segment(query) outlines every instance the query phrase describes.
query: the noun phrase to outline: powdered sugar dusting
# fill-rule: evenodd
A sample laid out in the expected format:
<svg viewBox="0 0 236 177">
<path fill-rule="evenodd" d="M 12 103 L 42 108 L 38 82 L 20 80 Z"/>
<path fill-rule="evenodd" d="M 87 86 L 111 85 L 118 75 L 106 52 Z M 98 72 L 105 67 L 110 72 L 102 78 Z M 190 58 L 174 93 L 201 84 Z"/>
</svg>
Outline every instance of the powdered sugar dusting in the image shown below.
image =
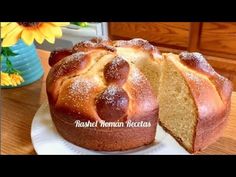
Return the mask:
<svg viewBox="0 0 236 177">
<path fill-rule="evenodd" d="M 190 53 L 190 52 L 185 51 L 180 53 L 181 58 L 188 59 L 189 59 L 189 60 L 193 58 L 199 61 L 203 61 L 201 62 L 205 61 L 205 59 L 201 53 L 195 52 Z"/>
<path fill-rule="evenodd" d="M 219 82 L 223 83 L 227 81 L 228 79 L 224 77 L 217 73 L 216 72 L 216 76 L 219 81 Z"/>
<path fill-rule="evenodd" d="M 122 41 L 117 41 L 115 45 L 116 47 L 129 46 L 137 46 L 142 47 L 146 50 L 150 50 L 154 51 L 155 49 L 156 48 L 152 45 L 146 40 L 140 38 L 136 38 L 128 41 L 124 41 L 120 40 Z"/>
<path fill-rule="evenodd" d="M 88 107 L 94 99 L 94 88 L 98 87 L 97 86 L 97 82 L 92 79 L 86 78 L 84 78 L 80 76 L 77 76 L 73 78 L 64 82 L 64 85 L 59 97 L 60 101 L 61 102 L 66 106 L 72 109 L 70 110 L 78 114 L 80 114 L 83 112 L 87 114 L 88 113 L 90 113 L 87 111 L 91 111 L 89 107 Z"/>
<path fill-rule="evenodd" d="M 94 43 L 90 41 L 85 41 L 78 43 L 74 45 L 73 50 L 75 51 L 79 51 L 81 47 L 85 47 L 86 48 L 90 47 L 94 47 L 96 43 Z"/>
<path fill-rule="evenodd" d="M 110 104 L 114 106 L 115 102 L 114 99 L 116 94 L 120 89 L 119 87 L 112 85 L 110 85 L 104 92 L 101 97 L 101 99 L 105 100 L 107 104 Z"/>
<path fill-rule="evenodd" d="M 113 60 L 112 61 L 110 67 L 110 72 L 111 70 L 112 74 L 116 74 L 116 73 L 118 70 L 118 66 L 122 64 L 123 60 L 123 58 L 119 57 L 117 57 Z"/>
<path fill-rule="evenodd" d="M 85 56 L 85 52 L 76 52 L 78 53 L 74 53 L 68 57 L 66 57 L 67 59 L 62 63 L 65 64 L 71 61 L 72 60 L 78 60 L 83 57 Z"/>
<path fill-rule="evenodd" d="M 87 51 L 91 49 L 101 48 L 106 50 L 114 52 L 116 49 L 111 45 L 109 45 L 109 42 L 104 40 L 99 40 L 95 41 L 93 40 L 91 41 L 83 41 L 74 45 L 73 50 L 74 51 L 85 51 L 83 50 Z"/>
<path fill-rule="evenodd" d="M 180 55 L 180 59 L 181 57 L 182 61 L 188 62 L 189 61 L 193 61 L 190 63 L 195 64 L 195 69 L 199 70 L 211 75 L 214 75 L 215 73 L 214 69 L 213 69 L 201 53 L 195 52 L 190 53 L 188 52 L 182 52 Z"/>
<path fill-rule="evenodd" d="M 75 53 L 65 58 L 58 63 L 58 65 L 56 64 L 55 66 L 57 67 L 53 67 L 55 73 L 54 73 L 56 78 L 61 76 L 65 76 L 65 70 L 66 72 L 68 68 L 71 67 L 73 67 L 73 65 L 71 66 L 71 63 L 74 62 L 80 62 L 80 61 L 85 55 L 85 53 L 83 52 L 77 52 L 79 53 Z"/>
<path fill-rule="evenodd" d="M 117 110 L 121 110 L 123 108 L 119 105 L 123 105 L 127 104 L 127 100 L 126 97 L 122 96 L 119 96 L 119 102 L 117 102 L 118 94 L 121 93 L 125 92 L 122 88 L 114 85 L 110 85 L 104 92 L 101 96 L 100 99 L 104 100 L 106 105 L 110 105 L 113 109 Z"/>
<path fill-rule="evenodd" d="M 131 81 L 134 85 L 138 85 L 142 83 L 145 79 L 143 75 L 141 73 L 138 68 L 133 68 L 133 69 L 130 76 L 131 80 Z"/>
<path fill-rule="evenodd" d="M 105 65 L 104 72 L 104 76 L 108 84 L 113 83 L 120 85 L 120 86 L 124 84 L 127 79 L 129 73 L 129 69 L 130 67 L 128 62 L 122 58 L 120 57 L 116 57 L 110 62 L 109 62 Z"/>
<path fill-rule="evenodd" d="M 111 75 L 112 74 L 114 78 L 119 79 L 120 79 L 120 74 L 118 68 L 118 66 L 122 63 L 123 59 L 120 57 L 115 58 L 114 60 L 112 60 L 109 70 L 107 71 L 108 73 L 106 74 Z"/>
<path fill-rule="evenodd" d="M 112 64 L 115 66 L 119 65 L 124 59 L 120 57 L 116 57 L 113 61 L 112 59 Z"/>
<path fill-rule="evenodd" d="M 188 78 L 196 83 L 199 83 L 200 81 L 199 77 L 197 75 L 190 72 L 186 72 L 186 74 Z"/>
<path fill-rule="evenodd" d="M 114 85 L 110 85 L 105 91 L 104 94 L 111 95 L 109 96 L 113 96 L 118 92 L 116 91 L 120 90 L 120 88 Z"/>
<path fill-rule="evenodd" d="M 72 83 L 70 87 L 69 93 L 72 95 L 75 95 L 80 97 L 84 99 L 89 97 L 89 94 L 93 88 L 96 84 L 95 85 L 95 81 L 87 79 L 81 77 L 79 78 L 75 78 Z"/>
</svg>

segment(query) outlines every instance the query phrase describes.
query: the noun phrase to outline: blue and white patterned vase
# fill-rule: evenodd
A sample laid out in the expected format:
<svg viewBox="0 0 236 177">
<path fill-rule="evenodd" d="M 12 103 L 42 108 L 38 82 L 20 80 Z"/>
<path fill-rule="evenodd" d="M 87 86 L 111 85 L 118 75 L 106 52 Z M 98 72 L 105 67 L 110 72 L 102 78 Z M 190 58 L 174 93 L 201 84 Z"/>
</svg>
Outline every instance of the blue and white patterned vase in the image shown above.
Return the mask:
<svg viewBox="0 0 236 177">
<path fill-rule="evenodd" d="M 34 44 L 30 45 L 31 46 L 26 45 L 22 40 L 19 40 L 15 45 L 10 47 L 13 52 L 17 54 L 16 56 L 10 56 L 9 58 L 12 63 L 14 68 L 20 71 L 21 71 L 21 76 L 23 77 L 24 81 L 24 82 L 17 86 L 3 86 L 0 88 L 12 88 L 19 87 L 23 86 L 28 85 L 40 79 L 43 75 L 43 70 L 42 65 L 39 58 Z M 4 71 L 6 70 L 6 60 L 3 56 L 1 70 Z"/>
</svg>

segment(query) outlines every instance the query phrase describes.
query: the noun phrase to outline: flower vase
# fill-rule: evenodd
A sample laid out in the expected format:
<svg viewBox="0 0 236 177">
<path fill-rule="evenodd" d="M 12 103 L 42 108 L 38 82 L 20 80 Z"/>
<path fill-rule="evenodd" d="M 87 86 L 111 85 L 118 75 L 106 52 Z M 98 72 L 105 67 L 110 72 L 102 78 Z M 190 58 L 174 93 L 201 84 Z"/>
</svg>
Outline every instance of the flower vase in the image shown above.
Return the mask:
<svg viewBox="0 0 236 177">
<path fill-rule="evenodd" d="M 22 40 L 19 40 L 15 45 L 10 47 L 11 51 L 18 55 L 14 56 L 10 56 L 8 57 L 12 64 L 14 68 L 20 71 L 22 76 L 24 80 L 20 85 L 14 86 L 2 86 L 2 88 L 13 88 L 28 85 L 40 79 L 43 75 L 43 69 L 38 55 L 34 44 L 33 44 L 29 46 L 25 44 Z M 1 63 L 1 71 L 5 72 L 6 68 L 6 59 L 4 56 Z"/>
</svg>

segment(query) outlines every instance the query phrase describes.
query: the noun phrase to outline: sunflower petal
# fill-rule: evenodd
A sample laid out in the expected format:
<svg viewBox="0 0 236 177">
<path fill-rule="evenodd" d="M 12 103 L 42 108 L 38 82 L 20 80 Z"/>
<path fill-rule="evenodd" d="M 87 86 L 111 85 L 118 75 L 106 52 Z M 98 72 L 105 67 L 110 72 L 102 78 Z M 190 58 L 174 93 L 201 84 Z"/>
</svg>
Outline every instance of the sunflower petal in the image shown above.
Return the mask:
<svg viewBox="0 0 236 177">
<path fill-rule="evenodd" d="M 1 73 L 1 86 L 7 86 L 12 85 L 11 79 L 8 73 L 2 72 Z"/>
<path fill-rule="evenodd" d="M 39 30 L 44 36 L 49 37 L 54 36 L 53 32 L 51 30 L 51 25 L 50 25 L 47 23 L 42 23 L 38 28 Z"/>
<path fill-rule="evenodd" d="M 31 45 L 32 44 L 34 39 L 34 35 L 33 31 L 32 31 L 29 29 L 24 29 L 21 35 L 22 40 L 28 45 Z"/>
<path fill-rule="evenodd" d="M 1 26 L 2 27 L 3 27 L 9 24 L 11 22 L 0 22 Z"/>
<path fill-rule="evenodd" d="M 39 44 L 42 44 L 44 40 L 44 37 L 38 29 L 34 31 L 33 30 L 35 39 Z"/>
<path fill-rule="evenodd" d="M 51 27 L 54 26 L 48 23 L 43 23 L 43 25 L 42 23 L 38 29 L 45 37 L 46 40 L 50 43 L 54 43 L 55 41 L 55 36 L 53 32 L 53 28 Z"/>
<path fill-rule="evenodd" d="M 60 27 L 54 26 L 52 25 L 50 29 L 53 33 L 55 37 L 59 38 L 62 37 L 62 31 Z"/>
<path fill-rule="evenodd" d="M 61 37 L 62 35 L 62 33 L 61 28 L 50 23 L 48 23 L 44 26 L 47 26 L 47 30 L 50 31 L 51 35 L 55 36 L 56 37 Z"/>
<path fill-rule="evenodd" d="M 24 83 L 24 81 L 21 75 L 17 74 L 10 74 L 11 82 L 12 80 L 12 85 L 15 86 L 20 85 L 23 81 Z"/>
<path fill-rule="evenodd" d="M 54 44 L 55 42 L 55 37 L 51 36 L 53 37 L 46 37 L 45 35 L 45 38 L 49 43 Z"/>
<path fill-rule="evenodd" d="M 8 33 L 10 32 L 18 26 L 19 25 L 15 22 L 11 22 L 13 23 L 9 23 L 8 25 L 2 27 L 1 30 L 1 38 L 4 38 L 7 34 Z"/>
<path fill-rule="evenodd" d="M 19 40 L 21 33 L 23 29 L 21 26 L 17 26 L 16 28 L 11 31 L 11 32 L 6 35 L 2 42 L 2 47 L 9 47 L 13 45 Z"/>
<path fill-rule="evenodd" d="M 58 26 L 66 26 L 70 24 L 70 22 L 51 22 L 53 25 Z"/>
</svg>

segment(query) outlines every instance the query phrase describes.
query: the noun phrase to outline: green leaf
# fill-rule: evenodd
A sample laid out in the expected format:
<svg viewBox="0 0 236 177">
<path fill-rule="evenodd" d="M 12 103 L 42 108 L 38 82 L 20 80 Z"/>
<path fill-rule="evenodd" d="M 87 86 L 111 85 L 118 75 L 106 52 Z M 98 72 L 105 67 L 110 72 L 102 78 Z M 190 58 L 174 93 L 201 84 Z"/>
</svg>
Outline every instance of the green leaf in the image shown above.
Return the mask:
<svg viewBox="0 0 236 177">
<path fill-rule="evenodd" d="M 6 61 L 6 70 L 3 72 L 6 72 L 10 74 L 22 74 L 22 72 L 14 68 L 11 62 L 8 58 L 7 56 Z"/>
<path fill-rule="evenodd" d="M 16 56 L 17 54 L 12 51 L 9 47 L 2 47 L 0 58 L 1 60 L 4 56 L 6 59 L 6 70 L 3 72 L 12 73 L 18 73 L 20 74 L 21 72 L 15 69 L 14 68 L 12 63 L 9 59 L 10 56 Z"/>
<path fill-rule="evenodd" d="M 11 62 L 7 57 L 6 59 L 6 63 L 7 67 L 12 67 L 13 66 Z"/>
<path fill-rule="evenodd" d="M 12 51 L 9 47 L 2 47 L 2 52 L 1 50 L 2 55 L 7 56 L 5 57 L 10 56 L 16 56 L 17 54 Z"/>
<path fill-rule="evenodd" d="M 22 73 L 22 72 L 16 69 L 12 68 L 12 73 L 21 75 Z"/>
</svg>

